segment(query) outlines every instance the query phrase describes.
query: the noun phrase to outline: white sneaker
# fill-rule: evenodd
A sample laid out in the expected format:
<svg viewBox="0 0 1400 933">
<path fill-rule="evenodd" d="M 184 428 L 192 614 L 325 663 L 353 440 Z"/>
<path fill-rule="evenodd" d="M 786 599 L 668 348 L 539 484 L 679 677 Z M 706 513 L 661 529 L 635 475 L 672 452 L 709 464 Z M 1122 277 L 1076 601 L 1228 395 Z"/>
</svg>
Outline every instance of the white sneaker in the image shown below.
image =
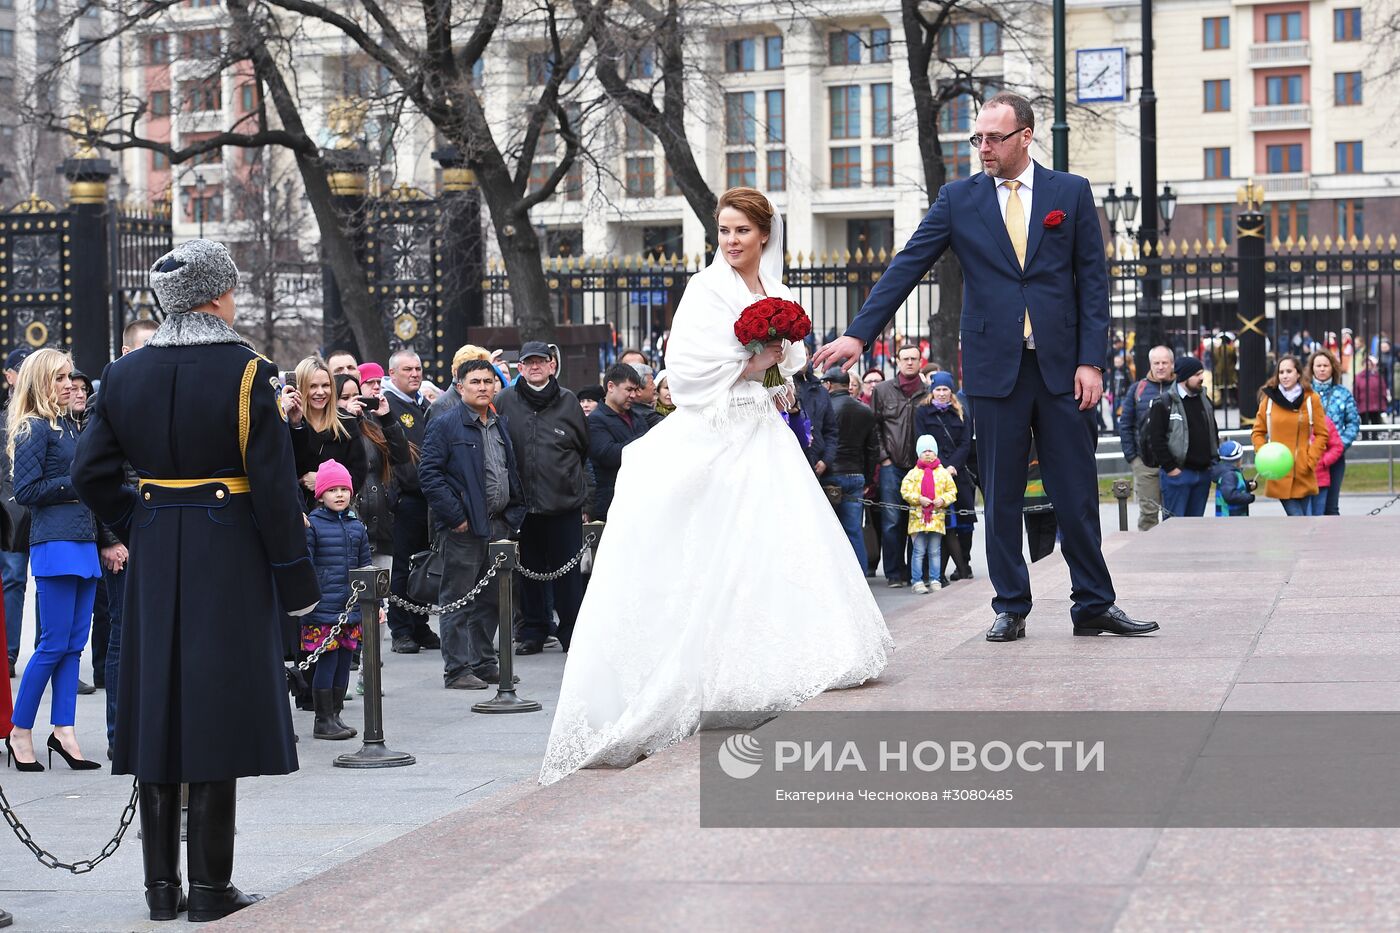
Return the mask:
<svg viewBox="0 0 1400 933">
<path fill-rule="evenodd" d="M 916 594 L 923 595 L 928 594 L 929 589 L 924 582 L 921 581 L 913 583 L 912 587 L 912 592 Z"/>
</svg>

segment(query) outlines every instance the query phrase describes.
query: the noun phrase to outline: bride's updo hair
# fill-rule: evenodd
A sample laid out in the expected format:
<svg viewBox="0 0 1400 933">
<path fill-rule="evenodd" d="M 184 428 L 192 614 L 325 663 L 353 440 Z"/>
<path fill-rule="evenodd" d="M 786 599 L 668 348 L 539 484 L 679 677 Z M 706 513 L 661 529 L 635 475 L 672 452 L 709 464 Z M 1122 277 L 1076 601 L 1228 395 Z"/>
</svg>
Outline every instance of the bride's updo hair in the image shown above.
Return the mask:
<svg viewBox="0 0 1400 933">
<path fill-rule="evenodd" d="M 773 210 L 769 201 L 763 193 L 752 187 L 734 187 L 727 190 L 719 197 L 716 212 L 716 220 L 720 211 L 727 207 L 731 207 L 741 212 L 758 227 L 765 238 L 771 234 Z"/>
</svg>

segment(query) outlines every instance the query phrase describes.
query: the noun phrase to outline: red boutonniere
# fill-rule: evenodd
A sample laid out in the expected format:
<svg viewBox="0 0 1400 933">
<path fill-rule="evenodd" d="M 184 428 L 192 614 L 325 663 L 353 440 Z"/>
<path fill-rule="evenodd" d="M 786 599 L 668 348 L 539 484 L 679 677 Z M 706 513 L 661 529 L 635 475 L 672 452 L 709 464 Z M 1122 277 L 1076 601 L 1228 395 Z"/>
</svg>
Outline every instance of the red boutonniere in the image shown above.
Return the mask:
<svg viewBox="0 0 1400 933">
<path fill-rule="evenodd" d="M 1043 223 L 1044 227 L 1049 228 L 1059 227 L 1066 218 L 1066 213 L 1061 210 L 1055 210 L 1048 213 Z"/>
</svg>

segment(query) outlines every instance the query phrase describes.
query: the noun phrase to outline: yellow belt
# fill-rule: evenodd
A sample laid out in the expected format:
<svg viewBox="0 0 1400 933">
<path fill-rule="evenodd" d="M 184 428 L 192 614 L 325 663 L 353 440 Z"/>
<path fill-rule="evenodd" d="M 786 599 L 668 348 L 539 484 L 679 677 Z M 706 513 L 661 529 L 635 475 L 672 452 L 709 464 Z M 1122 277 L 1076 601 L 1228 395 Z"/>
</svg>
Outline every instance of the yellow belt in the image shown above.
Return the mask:
<svg viewBox="0 0 1400 933">
<path fill-rule="evenodd" d="M 230 494 L 245 494 L 250 492 L 250 485 L 248 477 L 243 476 L 235 477 L 220 477 L 196 479 L 149 479 L 143 478 L 139 480 L 139 486 L 142 490 L 149 486 L 171 489 L 185 489 L 214 484 L 219 484 L 225 487 Z"/>
</svg>

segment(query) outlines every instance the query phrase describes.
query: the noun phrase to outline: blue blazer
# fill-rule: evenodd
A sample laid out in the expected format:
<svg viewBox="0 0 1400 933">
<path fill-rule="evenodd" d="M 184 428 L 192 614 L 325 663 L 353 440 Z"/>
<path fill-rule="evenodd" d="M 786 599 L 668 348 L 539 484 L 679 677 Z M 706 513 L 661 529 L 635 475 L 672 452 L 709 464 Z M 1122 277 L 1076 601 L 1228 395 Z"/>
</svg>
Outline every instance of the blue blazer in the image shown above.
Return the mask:
<svg viewBox="0 0 1400 933">
<path fill-rule="evenodd" d="M 961 263 L 965 281 L 960 326 L 964 388 L 969 396 L 1007 397 L 1015 386 L 1021 353 L 1024 313 L 1030 311 L 1041 375 L 1052 394 L 1073 393 L 1075 369 L 1081 364 L 1105 368 L 1109 314 L 1107 265 L 1099 218 L 1087 179 L 1053 171 L 1036 164 L 1025 268 L 1019 266 L 997 201 L 996 180 L 983 173 L 945 185 L 916 232 L 888 266 L 846 333 L 870 345 L 886 327 L 908 295 L 945 250 L 951 247 Z M 1067 215 L 1059 226 L 1045 227 L 1045 217 L 1056 209 Z"/>
</svg>

